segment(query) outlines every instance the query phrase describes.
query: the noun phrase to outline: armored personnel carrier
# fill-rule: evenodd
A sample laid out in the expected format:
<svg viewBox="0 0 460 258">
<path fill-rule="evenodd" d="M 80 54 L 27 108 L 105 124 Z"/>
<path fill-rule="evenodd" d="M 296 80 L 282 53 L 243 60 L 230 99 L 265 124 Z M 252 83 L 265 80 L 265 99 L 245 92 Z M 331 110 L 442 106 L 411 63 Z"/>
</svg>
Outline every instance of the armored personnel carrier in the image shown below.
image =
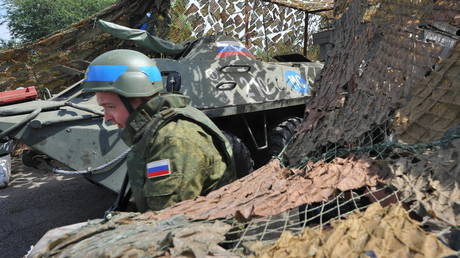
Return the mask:
<svg viewBox="0 0 460 258">
<path fill-rule="evenodd" d="M 277 155 L 293 134 L 295 126 L 299 124 L 304 111 L 304 106 L 312 92 L 312 84 L 323 65 L 317 62 L 309 62 L 304 56 L 296 54 L 274 57 L 280 62 L 261 62 L 240 42 L 230 37 L 223 35 L 206 36 L 183 44 L 175 44 L 153 36 L 143 30 L 133 29 L 99 20 L 98 24 L 102 30 L 122 39 L 131 40 L 158 53 L 173 57 L 171 58 L 154 58 L 161 72 L 165 89 L 182 93 L 190 97 L 192 105 L 206 113 L 225 133 L 233 145 L 238 171 L 243 175 L 251 170 L 255 162 L 255 166 L 261 165 L 273 155 Z M 104 123 L 102 109 L 97 105 L 94 94 L 81 93 L 83 79 L 49 99 L 10 105 L 0 107 L 0 139 L 7 136 L 20 140 L 33 149 L 23 156 L 24 164 L 35 166 L 37 162 L 54 160 L 63 164 L 76 173 L 82 173 L 90 180 L 98 183 L 116 192 L 120 191 L 126 172 L 125 156 L 129 150 L 119 136 L 119 130 L 116 126 Z M 53 169 L 58 172 L 64 171 Z"/>
</svg>

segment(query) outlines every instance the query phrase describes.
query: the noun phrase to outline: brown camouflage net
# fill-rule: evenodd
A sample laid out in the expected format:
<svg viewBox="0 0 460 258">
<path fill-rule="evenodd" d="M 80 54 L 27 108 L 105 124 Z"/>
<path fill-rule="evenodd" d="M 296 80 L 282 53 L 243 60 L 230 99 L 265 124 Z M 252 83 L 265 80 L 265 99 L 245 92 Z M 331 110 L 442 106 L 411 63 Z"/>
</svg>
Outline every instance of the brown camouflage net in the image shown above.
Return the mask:
<svg viewBox="0 0 460 258">
<path fill-rule="evenodd" d="M 41 253 L 67 253 L 73 250 L 90 250 L 101 252 L 112 257 L 126 248 L 135 249 L 130 242 L 118 242 L 117 247 L 104 243 L 120 234 L 129 234 L 131 239 L 136 239 L 136 246 L 148 246 L 149 254 L 157 252 L 159 247 L 149 238 L 142 238 L 143 230 L 134 230 L 133 228 L 146 228 L 184 213 L 185 218 L 196 220 L 206 220 L 218 218 L 228 218 L 224 222 L 231 226 L 224 232 L 226 240 L 219 240 L 224 248 L 240 255 L 248 255 L 254 241 L 262 241 L 265 245 L 278 239 L 282 233 L 287 231 L 297 234 L 317 234 L 323 232 L 323 242 L 307 242 L 302 238 L 300 245 L 317 246 L 318 254 L 330 254 L 337 250 L 330 246 L 332 239 L 342 238 L 357 241 L 364 239 L 356 249 L 341 246 L 350 252 L 371 251 L 379 257 L 390 252 L 390 247 L 397 249 L 404 254 L 421 254 L 428 255 L 438 252 L 450 252 L 447 247 L 441 245 L 435 234 L 427 234 L 420 227 L 437 232 L 453 247 L 459 244 L 455 237 L 458 214 L 458 184 L 456 180 L 458 172 L 458 155 L 460 139 L 447 139 L 444 143 L 430 146 L 422 146 L 423 153 L 417 153 L 417 149 L 410 150 L 392 147 L 391 158 L 386 161 L 343 159 L 337 158 L 331 162 L 309 163 L 306 169 L 296 169 L 280 168 L 276 160 L 246 177 L 206 196 L 183 202 L 157 213 L 131 214 L 128 220 L 120 220 L 116 216 L 113 223 L 126 222 L 126 227 L 109 228 L 111 232 L 105 233 L 105 221 L 95 221 L 89 230 L 91 238 L 85 243 L 87 228 L 78 229 L 68 235 L 49 239 Z M 388 225 L 402 225 L 409 228 L 398 227 L 390 228 L 385 224 L 381 227 L 373 223 L 377 205 L 369 210 L 373 202 L 379 202 L 382 206 L 402 202 L 412 215 L 419 218 L 422 223 L 408 220 L 409 213 L 401 208 L 393 215 L 384 215 L 386 211 L 379 210 L 381 216 L 391 220 Z M 365 228 L 370 232 L 386 230 L 387 234 L 366 236 L 362 234 L 342 233 L 349 225 L 363 225 L 355 231 Z M 348 216 L 356 210 L 365 211 L 369 225 L 356 223 L 354 215 Z M 399 243 L 392 240 L 408 235 L 411 231 L 419 241 Z M 383 236 L 387 246 L 376 246 L 376 243 L 382 243 Z M 289 242 L 290 247 L 296 250 L 295 243 Z M 423 174 L 430 171 L 430 178 Z M 330 227 L 330 220 L 336 221 Z M 452 226 L 451 231 L 444 231 Z M 54 243 L 61 243 L 58 248 Z M 94 240 L 96 244 L 89 244 Z"/>
<path fill-rule="evenodd" d="M 311 229 L 307 227 L 301 235 L 296 236 L 287 231 L 283 233 L 274 245 L 256 249 L 256 257 L 264 258 L 269 257 L 384 257 L 441 257 L 456 254 L 438 240 L 435 234 L 426 232 L 421 229 L 418 221 L 412 220 L 402 206 L 394 205 L 384 208 L 375 203 L 362 212 L 356 212 L 350 215 L 344 220 L 338 220 L 331 223 L 331 228 Z"/>
<path fill-rule="evenodd" d="M 246 221 L 254 218 L 275 215 L 304 204 L 309 204 L 328 200 L 337 193 L 366 186 L 374 187 L 388 176 L 389 170 L 381 167 L 375 162 L 371 160 L 338 159 L 330 163 L 319 162 L 309 164 L 308 169 L 296 169 L 280 168 L 278 160 L 273 160 L 268 164 L 247 176 L 213 192 L 204 197 L 199 197 L 194 200 L 184 201 L 174 206 L 165 209 L 158 213 L 148 212 L 144 216 L 160 219 L 182 214 L 193 220 L 206 220 L 222 218 L 236 218 L 242 221 Z"/>
<path fill-rule="evenodd" d="M 214 256 L 237 257 L 217 244 L 225 239 L 225 234 L 231 227 L 223 222 L 190 222 L 182 217 L 175 217 L 161 221 L 139 219 L 132 213 L 115 214 L 109 221 L 101 220 L 94 220 L 88 223 L 78 224 L 73 228 L 61 229 L 61 232 L 54 232 L 57 236 L 48 242 L 37 243 L 44 248 L 29 254 L 29 257 L 172 257 L 199 257 Z"/>
<path fill-rule="evenodd" d="M 342 6 L 344 11 L 335 26 L 334 37 L 335 46 L 318 81 L 319 89 L 312 102 L 307 104 L 308 117 L 302 125 L 296 138 L 287 148 L 285 160 L 289 166 L 303 167 L 310 161 L 322 160 L 329 161 L 337 157 L 369 157 L 387 164 L 392 170 L 390 184 L 398 189 L 398 197 L 411 207 L 412 214 L 422 221 L 425 229 L 441 232 L 448 232 L 450 246 L 459 250 L 459 233 L 459 215 L 458 194 L 460 190 L 458 179 L 458 167 L 460 108 L 459 104 L 460 84 L 459 61 L 460 1 L 401 1 L 349 1 Z"/>
<path fill-rule="evenodd" d="M 421 82 L 416 84 L 411 91 L 411 100 L 403 107 L 397 111 L 395 122 L 395 132 L 400 140 L 409 144 L 424 142 L 428 142 L 439 138 L 450 128 L 455 125 L 460 123 L 460 44 L 457 43 L 450 56 L 439 64 L 436 64 L 434 69 L 426 79 Z M 457 29 L 458 34 L 460 29 Z"/>
<path fill-rule="evenodd" d="M 420 153 L 413 153 L 403 152 L 399 153 L 399 158 L 388 161 L 394 177 L 390 183 L 401 191 L 401 196 L 409 202 L 413 202 L 413 209 L 418 216 L 425 217 L 425 220 L 437 221 L 440 225 L 455 226 L 460 226 L 460 139 L 454 139 L 444 146 L 433 149 L 427 149 Z"/>
<path fill-rule="evenodd" d="M 414 95 L 418 95 L 426 80 L 431 80 L 431 88 L 421 97 L 426 96 L 436 88 L 458 89 L 459 75 L 454 65 L 452 72 L 440 73 L 432 69 L 446 60 L 446 55 L 454 56 L 452 62 L 458 62 L 458 57 L 444 42 L 456 42 L 459 36 L 436 28 L 433 24 L 439 27 L 447 25 L 457 26 L 460 22 L 460 1 L 415 1 L 403 0 L 366 1 L 351 1 L 348 9 L 336 23 L 332 38 L 335 45 L 317 84 L 319 88 L 315 97 L 307 106 L 308 117 L 301 127 L 298 137 L 287 149 L 288 164 L 295 165 L 306 155 L 311 156 L 331 145 L 359 145 L 359 141 L 378 127 L 384 126 L 395 118 L 394 114 L 399 108 L 408 107 L 408 103 Z M 444 116 L 450 122 L 442 123 L 444 131 L 460 122 L 458 109 L 449 104 L 454 102 L 455 98 L 450 99 L 446 97 L 449 107 L 445 113 L 455 112 Z M 407 124 L 405 116 L 398 118 Z M 435 33 L 436 37 L 430 37 L 431 33 Z M 446 67 L 452 67 L 445 62 Z M 402 111 L 403 116 L 408 111 Z M 412 117 L 409 123 L 414 123 Z M 442 81 L 437 80 L 442 77 Z"/>
<path fill-rule="evenodd" d="M 43 237 L 32 252 L 30 257 L 62 257 L 75 256 L 79 257 L 98 256 L 116 257 L 120 254 L 143 256 L 183 254 L 184 250 L 191 250 L 193 254 L 202 254 L 204 249 L 209 255 L 232 255 L 214 244 L 219 243 L 226 249 L 240 255 L 247 255 L 244 250 L 254 241 L 261 240 L 265 242 L 276 239 L 285 231 L 301 232 L 308 227 L 324 227 L 330 219 L 344 217 L 355 209 L 365 209 L 369 204 L 369 198 L 384 204 L 389 195 L 379 195 L 382 188 L 372 190 L 367 187 L 359 193 L 350 190 L 369 185 L 376 186 L 386 172 L 380 165 L 368 160 L 359 161 L 339 159 L 329 164 L 321 162 L 311 165 L 313 172 L 309 177 L 301 170 L 280 169 L 274 161 L 251 175 L 229 185 L 227 189 L 255 188 L 250 183 L 258 182 L 261 191 L 252 196 L 245 195 L 248 191 L 218 191 L 198 200 L 182 202 L 157 214 L 149 212 L 143 214 L 133 213 L 111 213 L 102 220 L 96 220 L 66 228 L 56 229 Z M 221 222 L 212 222 L 208 219 L 229 217 Z M 312 204 L 303 210 L 296 207 L 303 203 Z M 271 173 L 273 179 L 261 185 Z M 244 207 L 252 207 L 249 214 L 245 214 Z M 206 219 L 210 222 L 189 222 L 195 220 Z M 280 197 L 287 200 L 279 202 Z M 234 204 L 226 201 L 233 200 Z M 184 246 L 177 245 L 182 242 Z"/>
</svg>

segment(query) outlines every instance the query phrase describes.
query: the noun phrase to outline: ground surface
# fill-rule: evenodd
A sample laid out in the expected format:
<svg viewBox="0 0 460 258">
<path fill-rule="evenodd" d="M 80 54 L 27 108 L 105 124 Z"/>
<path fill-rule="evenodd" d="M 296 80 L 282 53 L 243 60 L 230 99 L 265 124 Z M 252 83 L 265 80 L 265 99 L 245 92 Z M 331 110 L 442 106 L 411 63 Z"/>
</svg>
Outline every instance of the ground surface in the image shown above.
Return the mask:
<svg viewBox="0 0 460 258">
<path fill-rule="evenodd" d="M 19 158 L 13 158 L 12 179 L 8 187 L 0 190 L 0 257 L 23 257 L 31 247 L 50 229 L 61 226 L 76 223 L 103 216 L 105 210 L 111 206 L 116 196 L 110 191 L 91 183 L 81 176 L 66 176 L 56 175 L 23 166 Z"/>
</svg>

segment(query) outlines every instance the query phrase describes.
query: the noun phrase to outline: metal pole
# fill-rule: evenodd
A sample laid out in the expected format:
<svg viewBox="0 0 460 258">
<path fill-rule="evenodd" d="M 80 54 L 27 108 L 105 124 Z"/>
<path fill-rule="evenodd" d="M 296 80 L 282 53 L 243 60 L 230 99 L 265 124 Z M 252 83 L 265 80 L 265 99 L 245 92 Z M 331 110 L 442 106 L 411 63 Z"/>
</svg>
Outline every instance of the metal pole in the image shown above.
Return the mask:
<svg viewBox="0 0 460 258">
<path fill-rule="evenodd" d="M 304 40 L 303 53 L 305 57 L 307 56 L 308 44 L 308 34 L 309 16 L 309 12 L 305 12 L 305 18 L 304 35 Z"/>
</svg>

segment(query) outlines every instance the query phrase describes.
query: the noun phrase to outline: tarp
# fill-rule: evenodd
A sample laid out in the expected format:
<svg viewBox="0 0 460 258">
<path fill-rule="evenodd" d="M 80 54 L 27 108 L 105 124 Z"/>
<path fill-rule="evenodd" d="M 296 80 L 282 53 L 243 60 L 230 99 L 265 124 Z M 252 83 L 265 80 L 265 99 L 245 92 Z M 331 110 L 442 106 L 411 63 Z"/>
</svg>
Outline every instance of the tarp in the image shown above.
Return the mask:
<svg viewBox="0 0 460 258">
<path fill-rule="evenodd" d="M 138 29 L 134 29 L 109 22 L 102 20 L 98 20 L 97 24 L 101 30 L 110 34 L 120 39 L 133 41 L 142 46 L 152 50 L 160 54 L 172 55 L 176 55 L 182 53 L 185 49 L 185 45 L 173 43 L 152 35 L 146 31 Z"/>
<path fill-rule="evenodd" d="M 284 232 L 274 245 L 262 248 L 257 244 L 252 247 L 256 250 L 256 257 L 336 257 L 442 257 L 456 253 L 444 245 L 437 239 L 435 234 L 423 231 L 420 227 L 420 223 L 410 218 L 405 209 L 398 204 L 383 208 L 376 202 L 363 212 L 356 212 L 343 220 L 338 220 L 331 224 L 332 228 L 323 228 L 314 230 L 307 227 L 301 236 L 295 236 L 288 231 Z"/>
</svg>

